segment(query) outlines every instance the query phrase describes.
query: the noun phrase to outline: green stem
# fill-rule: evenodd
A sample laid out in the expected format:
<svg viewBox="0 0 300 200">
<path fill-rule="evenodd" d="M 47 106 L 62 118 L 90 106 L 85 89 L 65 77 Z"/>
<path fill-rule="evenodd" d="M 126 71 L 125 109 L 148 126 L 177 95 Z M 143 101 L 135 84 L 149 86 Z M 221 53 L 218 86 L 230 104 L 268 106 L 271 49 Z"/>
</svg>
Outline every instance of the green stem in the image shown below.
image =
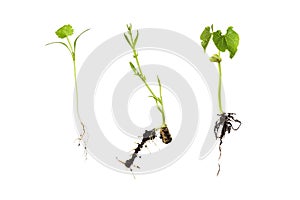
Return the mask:
<svg viewBox="0 0 300 200">
<path fill-rule="evenodd" d="M 135 49 L 133 49 L 135 60 L 140 72 L 139 75 L 140 78 L 143 82 L 151 94 L 155 99 L 158 99 L 158 98 L 154 93 L 148 84 L 145 79 L 145 75 L 142 72 L 140 64 L 138 58 L 138 54 L 137 54 Z M 159 111 L 161 112 L 162 116 L 162 127 L 165 127 L 166 126 L 165 119 L 164 105 L 163 104 L 162 97 L 160 97 L 160 100 L 162 101 L 159 102 L 161 106 L 160 107 L 157 100 L 156 101 L 156 105 Z M 160 95 L 161 93 L 161 87 L 160 89 Z"/>
<path fill-rule="evenodd" d="M 143 74 L 142 70 L 140 66 L 139 60 L 138 59 L 138 55 L 136 50 L 134 47 L 133 51 L 134 57 L 136 62 L 138 66 L 138 69 L 140 74 Z"/>
<path fill-rule="evenodd" d="M 166 122 L 165 118 L 164 107 L 162 96 L 160 97 L 161 101 L 162 112 L 163 110 L 162 115 L 162 121 L 163 119 L 162 127 L 165 127 L 166 125 L 165 120 Z"/>
<path fill-rule="evenodd" d="M 129 38 L 127 40 L 131 48 L 132 48 L 133 56 L 135 59 L 136 63 L 138 67 L 138 73 L 137 73 L 134 71 L 135 74 L 139 76 L 139 77 L 143 82 L 151 94 L 154 99 L 155 99 L 157 108 L 162 115 L 162 126 L 160 127 L 164 127 L 166 126 L 165 121 L 165 116 L 164 107 L 162 99 L 161 90 L 161 86 L 159 82 L 160 92 L 160 98 L 157 97 L 152 90 L 146 81 L 145 75 L 143 73 L 139 62 L 137 50 L 136 51 L 135 45 L 136 45 L 134 41 L 131 29 L 130 27 L 129 29 L 127 25 Z M 126 35 L 124 36 L 127 38 Z M 138 38 L 134 39 L 136 40 Z M 139 36 L 135 36 L 137 37 Z"/>
<path fill-rule="evenodd" d="M 77 116 L 80 122 L 82 123 L 81 118 L 79 112 L 79 99 L 77 79 L 77 73 L 76 64 L 75 53 L 75 49 L 71 44 L 70 39 L 67 37 L 66 36 L 69 45 L 70 51 L 72 56 L 74 76 L 75 87 L 76 101 L 76 108 Z"/>
<path fill-rule="evenodd" d="M 222 104 L 221 93 L 222 77 L 221 62 L 218 62 L 219 79 L 218 90 L 218 96 L 219 110 L 221 114 L 223 113 Z M 220 55 L 220 52 L 219 53 Z"/>
<path fill-rule="evenodd" d="M 70 41 L 69 37 L 66 37 L 70 48 L 70 50 L 72 53 L 73 56 L 74 52 L 74 51 Z"/>
<path fill-rule="evenodd" d="M 77 76 L 77 71 L 76 67 L 75 56 L 73 58 L 74 77 L 75 85 L 76 103 L 76 110 L 79 121 L 82 123 L 81 118 L 79 112 L 79 104 L 78 106 L 79 102 L 79 98 L 78 95 L 79 97 L 78 91 Z"/>
</svg>

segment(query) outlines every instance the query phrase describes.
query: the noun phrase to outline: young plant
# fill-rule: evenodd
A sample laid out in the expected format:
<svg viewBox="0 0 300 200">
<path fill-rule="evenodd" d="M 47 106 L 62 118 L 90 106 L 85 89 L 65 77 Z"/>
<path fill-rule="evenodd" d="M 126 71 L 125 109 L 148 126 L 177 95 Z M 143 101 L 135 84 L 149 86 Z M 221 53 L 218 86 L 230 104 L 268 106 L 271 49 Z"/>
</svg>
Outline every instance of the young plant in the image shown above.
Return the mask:
<svg viewBox="0 0 300 200">
<path fill-rule="evenodd" d="M 151 95 L 149 97 L 154 99 L 156 104 L 157 109 L 158 109 L 162 116 L 162 123 L 159 129 L 160 129 L 160 138 L 162 139 L 163 143 L 167 144 L 171 142 L 172 138 L 169 132 L 166 122 L 164 107 L 162 95 L 162 86 L 159 78 L 157 75 L 157 79 L 159 87 L 159 95 L 155 95 L 155 94 L 150 87 L 146 80 L 146 76 L 143 74 L 138 57 L 138 53 L 136 49 L 136 45 L 138 40 L 139 34 L 137 30 L 136 35 L 133 39 L 132 29 L 132 25 L 131 24 L 127 25 L 128 32 L 123 34 L 126 40 L 131 48 L 133 53 L 133 57 L 135 60 L 137 68 L 135 66 L 132 62 L 129 62 L 129 64 L 134 74 L 134 75 L 138 76 L 145 85 L 149 91 Z"/>
<path fill-rule="evenodd" d="M 155 128 L 150 131 L 146 131 L 143 135 L 143 139 L 141 143 L 138 143 L 138 147 L 135 149 L 135 152 L 130 159 L 125 162 L 121 162 L 128 168 L 132 171 L 132 169 L 130 168 L 133 164 L 134 160 L 137 156 L 138 152 L 144 147 L 147 147 L 145 143 L 148 141 L 155 139 L 156 135 L 155 131 L 160 129 L 160 139 L 161 139 L 163 143 L 167 144 L 171 142 L 172 138 L 166 123 L 166 120 L 163 100 L 162 93 L 162 87 L 161 82 L 158 76 L 157 77 L 158 84 L 159 88 L 159 95 L 156 95 L 150 87 L 148 83 L 147 84 L 146 76 L 144 75 L 139 62 L 138 53 L 136 49 L 136 45 L 138 41 L 139 36 L 139 32 L 137 30 L 135 37 L 132 32 L 132 25 L 130 24 L 128 25 L 127 26 L 127 33 L 124 33 L 124 36 L 127 42 L 131 48 L 132 49 L 133 57 L 135 60 L 135 66 L 132 62 L 128 62 L 135 76 L 138 76 L 140 79 L 144 84 L 150 93 L 149 97 L 154 99 L 156 106 L 162 117 L 162 123 L 159 128 Z"/>
<path fill-rule="evenodd" d="M 219 118 L 215 124 L 214 130 L 216 139 L 220 139 L 219 148 L 219 159 L 217 177 L 220 172 L 220 160 L 222 152 L 221 146 L 226 133 L 230 133 L 231 129 L 235 130 L 239 129 L 241 125 L 241 121 L 234 118 L 235 113 L 227 113 L 223 111 L 222 104 L 221 94 L 222 74 L 221 64 L 222 60 L 221 56 L 221 52 L 225 52 L 227 50 L 229 53 L 229 57 L 232 59 L 235 55 L 237 51 L 237 48 L 239 44 L 239 35 L 233 29 L 233 27 L 228 27 L 226 34 L 223 35 L 220 30 L 214 31 L 213 26 L 212 24 L 211 27 L 207 26 L 203 31 L 200 36 L 201 44 L 205 52 L 212 37 L 212 39 L 217 49 L 218 49 L 218 53 L 214 54 L 210 57 L 210 61 L 218 63 L 219 80 L 218 85 L 218 95 L 219 115 L 218 113 Z M 232 126 L 233 121 L 239 124 L 236 128 Z"/>
<path fill-rule="evenodd" d="M 83 139 L 86 137 L 87 133 L 85 127 L 85 125 L 80 117 L 78 105 L 79 104 L 78 93 L 77 77 L 76 62 L 76 48 L 77 42 L 81 35 L 88 31 L 90 29 L 87 29 L 80 33 L 75 39 L 73 43 L 72 44 L 69 37 L 73 35 L 74 31 L 71 25 L 67 24 L 69 25 L 65 25 L 58 29 L 55 33 L 60 39 L 64 39 L 68 42 L 67 43 L 59 41 L 60 42 L 52 42 L 45 45 L 58 44 L 60 44 L 67 48 L 71 56 L 73 65 L 73 72 L 75 84 L 76 102 L 76 113 L 82 127 L 82 132 L 76 140 L 77 142 L 78 140 L 78 146 L 83 146 L 84 148 L 84 153 L 86 160 L 87 158 L 87 141 Z"/>
</svg>

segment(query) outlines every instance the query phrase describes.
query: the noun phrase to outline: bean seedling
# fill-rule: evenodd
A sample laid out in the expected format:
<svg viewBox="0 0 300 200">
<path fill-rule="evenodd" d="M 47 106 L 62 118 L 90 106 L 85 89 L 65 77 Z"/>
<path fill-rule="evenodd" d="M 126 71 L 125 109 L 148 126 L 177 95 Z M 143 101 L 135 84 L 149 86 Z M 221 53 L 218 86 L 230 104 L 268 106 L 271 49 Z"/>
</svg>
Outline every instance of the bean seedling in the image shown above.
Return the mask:
<svg viewBox="0 0 300 200">
<path fill-rule="evenodd" d="M 90 29 L 87 29 L 82 32 L 77 36 L 72 44 L 69 38 L 69 36 L 73 36 L 74 31 L 71 25 L 67 24 L 69 25 L 65 25 L 60 28 L 55 32 L 59 39 L 67 39 L 67 43 L 59 41 L 60 42 L 52 42 L 45 45 L 58 44 L 60 44 L 66 47 L 70 54 L 72 59 L 73 67 L 74 78 L 75 84 L 76 104 L 76 113 L 82 127 L 82 132 L 76 140 L 77 142 L 78 140 L 78 146 L 83 146 L 84 150 L 84 155 L 87 160 L 87 140 L 85 140 L 86 135 L 87 137 L 86 127 L 81 118 L 79 112 L 78 103 L 79 105 L 78 92 L 77 78 L 76 65 L 76 48 L 77 42 L 81 35 L 88 31 Z"/>
<path fill-rule="evenodd" d="M 138 57 L 138 53 L 136 47 L 137 41 L 138 43 L 139 33 L 137 29 L 136 33 L 135 38 L 132 32 L 132 26 L 131 24 L 127 25 L 127 26 L 127 33 L 128 34 L 124 33 L 124 36 L 127 42 L 131 48 L 132 49 L 133 57 L 135 60 L 135 66 L 132 62 L 128 62 L 135 76 L 138 76 L 140 79 L 144 84 L 150 93 L 151 94 L 149 97 L 154 99 L 158 110 L 161 113 L 162 117 L 162 123 L 160 127 L 159 128 L 155 128 L 150 131 L 146 131 L 143 135 L 143 139 L 141 143 L 138 143 L 138 148 L 134 149 L 134 153 L 130 159 L 125 162 L 121 162 L 128 168 L 132 171 L 130 167 L 133 165 L 134 160 L 137 156 L 138 152 L 144 147 L 148 147 L 144 144 L 148 141 L 153 140 L 156 136 L 155 130 L 160 130 L 160 139 L 161 139 L 163 143 L 167 144 L 171 142 L 172 138 L 166 123 L 166 120 L 163 100 L 162 93 L 162 87 L 161 82 L 158 76 L 157 75 L 157 80 L 159 88 L 159 95 L 156 95 L 150 87 L 146 79 L 146 76 L 143 74 Z"/>
<path fill-rule="evenodd" d="M 237 52 L 237 48 L 239 44 L 239 35 L 233 29 L 233 27 L 228 27 L 226 34 L 222 35 L 222 33 L 220 30 L 214 31 L 213 29 L 213 25 L 209 26 L 204 29 L 200 36 L 201 44 L 205 52 L 212 37 L 212 39 L 217 49 L 218 49 L 218 53 L 214 54 L 210 57 L 210 61 L 218 63 L 219 82 L 218 83 L 218 100 L 219 110 L 220 114 L 218 114 L 219 118 L 215 124 L 214 131 L 216 138 L 220 140 L 219 147 L 219 159 L 217 177 L 220 172 L 220 160 L 222 153 L 221 144 L 222 146 L 223 141 L 222 141 L 226 133 L 230 133 L 231 129 L 235 130 L 235 131 L 239 129 L 241 125 L 241 121 L 234 118 L 235 113 L 224 113 L 222 106 L 221 92 L 222 78 L 222 72 L 221 65 L 222 59 L 220 53 L 228 50 L 231 60 Z M 234 122 L 240 124 L 235 129 L 232 124 Z"/>
</svg>

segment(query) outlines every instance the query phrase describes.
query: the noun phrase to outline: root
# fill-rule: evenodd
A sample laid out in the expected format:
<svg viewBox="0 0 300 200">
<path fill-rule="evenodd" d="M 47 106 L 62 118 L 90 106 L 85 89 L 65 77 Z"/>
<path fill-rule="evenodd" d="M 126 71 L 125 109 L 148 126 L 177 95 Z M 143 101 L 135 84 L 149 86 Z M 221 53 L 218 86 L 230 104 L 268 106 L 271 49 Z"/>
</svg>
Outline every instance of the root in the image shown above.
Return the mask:
<svg viewBox="0 0 300 200">
<path fill-rule="evenodd" d="M 220 163 L 218 163 L 218 167 L 217 176 L 219 175 L 220 171 Z"/>
<path fill-rule="evenodd" d="M 215 124 L 214 130 L 216 138 L 216 139 L 220 139 L 219 148 L 218 168 L 217 176 L 219 175 L 221 166 L 220 161 L 222 154 L 222 150 L 221 146 L 223 142 L 223 138 L 224 138 L 227 132 L 228 135 L 231 131 L 231 129 L 235 131 L 239 129 L 241 125 L 241 121 L 237 120 L 232 116 L 236 114 L 234 113 L 221 113 L 223 114 L 218 114 L 219 118 Z M 232 123 L 238 123 L 239 125 L 237 128 L 233 127 Z M 219 136 L 218 137 L 219 130 L 221 127 L 221 132 Z"/>
<path fill-rule="evenodd" d="M 222 150 L 221 146 L 223 142 L 222 143 L 222 138 L 220 138 L 219 149 L 219 153 L 218 164 L 218 168 L 217 177 L 219 175 L 221 167 L 220 161 L 222 154 Z"/>
<path fill-rule="evenodd" d="M 86 161 L 87 159 L 87 145 L 88 139 L 84 140 L 84 139 L 87 135 L 86 129 L 84 124 L 85 123 L 81 122 L 82 130 L 82 132 L 77 139 L 74 140 L 78 142 L 78 146 L 83 146 L 84 150 L 83 155 L 85 158 Z"/>
<path fill-rule="evenodd" d="M 153 140 L 154 140 L 157 135 L 156 134 L 155 129 L 151 129 L 153 130 L 147 131 L 147 129 L 143 135 L 143 138 L 141 142 L 142 143 L 136 143 L 139 145 L 134 149 L 134 153 L 130 156 L 132 157 L 124 162 L 120 160 L 117 157 L 117 160 L 123 164 L 128 168 L 129 168 L 132 173 L 132 171 L 131 167 L 141 168 L 138 166 L 136 166 L 133 164 L 135 160 L 137 157 L 141 158 L 141 156 L 138 156 L 138 154 L 141 150 L 143 147 L 147 147 L 148 146 L 144 144 L 148 141 Z"/>
</svg>

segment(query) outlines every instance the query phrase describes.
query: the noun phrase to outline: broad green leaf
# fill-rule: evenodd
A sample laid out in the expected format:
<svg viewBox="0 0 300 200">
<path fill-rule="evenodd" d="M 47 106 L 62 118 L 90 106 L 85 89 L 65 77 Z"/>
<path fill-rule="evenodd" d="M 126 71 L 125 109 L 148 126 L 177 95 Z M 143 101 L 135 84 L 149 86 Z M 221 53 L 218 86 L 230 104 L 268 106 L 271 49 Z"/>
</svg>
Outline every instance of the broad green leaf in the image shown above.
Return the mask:
<svg viewBox="0 0 300 200">
<path fill-rule="evenodd" d="M 74 31 L 71 25 L 69 24 L 67 25 L 65 25 L 60 28 L 55 32 L 58 37 L 63 39 L 64 38 L 68 36 L 71 36 L 72 35 Z"/>
<path fill-rule="evenodd" d="M 76 48 L 77 41 L 81 35 L 82 35 L 86 32 L 90 30 L 91 29 L 87 29 L 85 30 L 77 36 L 75 40 L 74 41 L 74 50 L 75 52 Z"/>
<path fill-rule="evenodd" d="M 237 48 L 239 44 L 239 36 L 233 29 L 233 27 L 229 27 L 227 30 L 227 32 L 225 36 L 226 44 L 227 44 L 227 48 L 230 53 L 230 58 L 233 58 L 236 52 L 237 52 Z"/>
<path fill-rule="evenodd" d="M 212 35 L 210 31 L 210 27 L 208 25 L 203 31 L 200 36 L 201 44 L 204 50 L 205 51 L 207 47 L 210 40 L 211 36 Z"/>
<path fill-rule="evenodd" d="M 223 52 L 227 49 L 227 45 L 225 37 L 219 29 L 218 31 L 214 32 L 213 35 L 213 40 L 216 46 L 219 50 Z"/>
</svg>

